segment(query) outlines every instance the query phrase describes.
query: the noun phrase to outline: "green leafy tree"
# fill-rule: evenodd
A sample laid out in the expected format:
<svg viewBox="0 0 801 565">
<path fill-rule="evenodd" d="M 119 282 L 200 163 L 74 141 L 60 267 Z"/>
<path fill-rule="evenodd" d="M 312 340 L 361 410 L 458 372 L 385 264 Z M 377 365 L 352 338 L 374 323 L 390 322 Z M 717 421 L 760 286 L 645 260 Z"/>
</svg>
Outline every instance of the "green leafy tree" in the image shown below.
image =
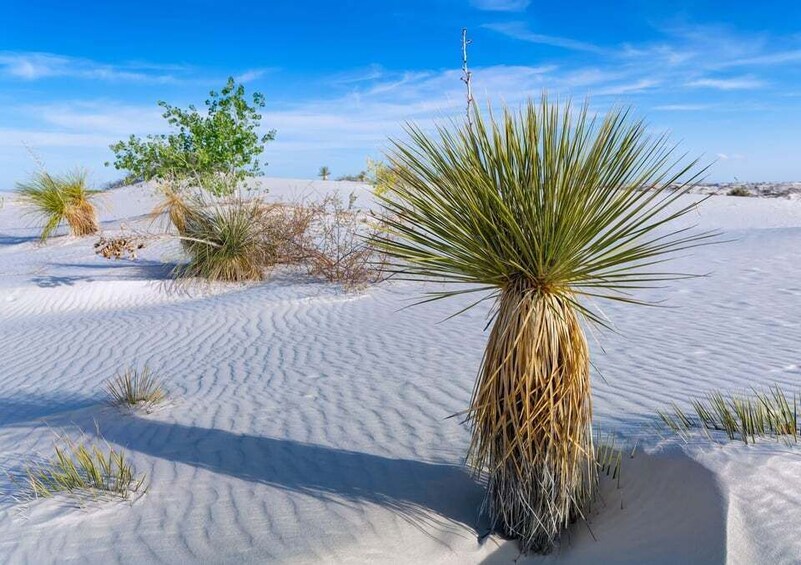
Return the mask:
<svg viewBox="0 0 801 565">
<path fill-rule="evenodd" d="M 325 181 L 326 179 L 327 181 L 330 176 L 330 170 L 328 166 L 321 166 L 319 170 L 318 175 L 321 179 Z"/>
<path fill-rule="evenodd" d="M 257 175 L 262 173 L 258 158 L 264 150 L 264 145 L 275 138 L 275 130 L 263 134 L 258 133 L 262 117 L 259 110 L 265 106 L 264 95 L 254 92 L 249 102 L 246 96 L 245 87 L 230 77 L 221 91 L 212 91 L 205 103 L 207 112 L 201 112 L 193 105 L 183 109 L 161 101 L 157 102 L 164 110 L 162 115 L 174 131 L 168 134 L 150 135 L 143 139 L 133 135 L 126 141 L 120 141 L 110 146 L 115 156 L 113 165 L 116 169 L 128 171 L 129 177 L 147 180 L 174 179 L 195 181 L 201 186 L 217 194 L 229 192 L 248 175 Z"/>
</svg>

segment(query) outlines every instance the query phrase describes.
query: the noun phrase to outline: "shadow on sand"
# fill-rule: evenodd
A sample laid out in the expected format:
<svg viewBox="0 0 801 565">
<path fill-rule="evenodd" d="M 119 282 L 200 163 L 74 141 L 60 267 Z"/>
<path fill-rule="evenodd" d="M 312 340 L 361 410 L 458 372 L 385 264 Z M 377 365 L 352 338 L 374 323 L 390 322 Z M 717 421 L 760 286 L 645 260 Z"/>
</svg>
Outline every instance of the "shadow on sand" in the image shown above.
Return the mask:
<svg viewBox="0 0 801 565">
<path fill-rule="evenodd" d="M 0 234 L 0 246 L 8 246 L 17 245 L 25 243 L 35 242 L 40 241 L 40 237 L 36 236 L 17 236 L 5 234 Z"/>
<path fill-rule="evenodd" d="M 426 533 L 449 530 L 477 536 L 487 531 L 487 520 L 477 514 L 484 494 L 483 486 L 472 478 L 464 467 L 396 458 L 288 440 L 164 422 L 147 416 L 121 415 L 114 408 L 80 408 L 92 399 L 75 399 L 74 411 L 68 413 L 49 404 L 36 408 L 37 398 L 26 401 L 0 401 L 0 407 L 32 416 L 54 415 L 46 419 L 53 428 L 77 426 L 90 436 L 100 431 L 106 440 L 137 452 L 221 474 L 335 502 L 371 503 L 387 507 Z M 624 457 L 620 485 L 608 478 L 602 481 L 602 497 L 586 523 L 580 521 L 569 529 L 560 549 L 550 555 L 521 559 L 516 543 L 502 543 L 483 563 L 633 563 L 726 563 L 728 501 L 715 475 L 677 448 L 655 455 L 639 452 L 634 458 Z M 12 427 L 17 417 L 2 423 Z"/>
<path fill-rule="evenodd" d="M 132 450 L 226 475 L 320 498 L 374 503 L 391 508 L 420 527 L 435 523 L 446 528 L 449 520 L 476 532 L 487 526 L 479 523 L 478 511 L 483 497 L 483 487 L 461 466 L 431 463 L 407 459 L 399 459 L 276 438 L 234 433 L 220 430 L 172 424 L 132 415 L 122 422 L 105 420 L 100 426 L 104 439 Z M 86 422 L 80 425 L 88 435 L 96 433 L 95 423 Z M 445 521 L 425 511 L 431 511 Z"/>
</svg>

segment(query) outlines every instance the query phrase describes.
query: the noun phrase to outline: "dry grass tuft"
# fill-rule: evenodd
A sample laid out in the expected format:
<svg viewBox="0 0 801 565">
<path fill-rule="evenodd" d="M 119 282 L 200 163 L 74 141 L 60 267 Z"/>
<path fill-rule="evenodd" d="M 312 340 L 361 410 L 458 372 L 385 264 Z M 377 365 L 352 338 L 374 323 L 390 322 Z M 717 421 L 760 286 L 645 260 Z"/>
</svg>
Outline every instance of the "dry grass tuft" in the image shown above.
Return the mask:
<svg viewBox="0 0 801 565">
<path fill-rule="evenodd" d="M 163 198 L 159 204 L 152 210 L 151 216 L 154 220 L 165 215 L 180 235 L 184 235 L 186 228 L 187 216 L 191 209 L 191 199 L 186 192 L 180 188 L 177 183 L 166 182 L 159 185 L 159 190 L 162 194 Z"/>
<path fill-rule="evenodd" d="M 122 406 L 134 408 L 141 407 L 148 409 L 165 400 L 166 394 L 159 379 L 150 371 L 148 367 L 144 367 L 141 371 L 135 368 L 129 368 L 107 381 L 105 389 L 111 404 L 118 406 Z"/>
<path fill-rule="evenodd" d="M 92 197 L 96 195 L 96 191 L 89 190 L 86 185 L 86 173 L 79 171 L 62 176 L 54 176 L 44 171 L 39 171 L 27 183 L 18 183 L 16 191 L 22 203 L 30 208 L 44 223 L 41 235 L 42 242 L 49 238 L 59 225 L 65 222 L 68 224 L 71 235 L 82 236 L 98 233 L 99 227 L 96 209 L 91 202 Z"/>
</svg>

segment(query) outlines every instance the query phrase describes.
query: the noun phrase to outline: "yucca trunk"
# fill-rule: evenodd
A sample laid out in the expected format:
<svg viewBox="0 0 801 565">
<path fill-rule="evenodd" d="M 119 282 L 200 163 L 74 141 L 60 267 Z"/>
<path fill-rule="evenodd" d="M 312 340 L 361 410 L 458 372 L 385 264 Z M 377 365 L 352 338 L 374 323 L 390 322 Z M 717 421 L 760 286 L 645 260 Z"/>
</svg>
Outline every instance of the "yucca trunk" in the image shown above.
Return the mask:
<svg viewBox="0 0 801 565">
<path fill-rule="evenodd" d="M 68 223 L 71 235 L 76 236 L 83 236 L 95 234 L 99 231 L 99 226 L 97 214 L 94 206 L 89 201 L 81 201 L 76 203 L 68 205 L 64 215 Z"/>
<path fill-rule="evenodd" d="M 469 459 L 476 472 L 486 472 L 488 480 L 485 508 L 497 532 L 520 540 L 523 551 L 548 552 L 555 546 L 564 527 L 581 514 L 593 491 L 597 479 L 591 429 L 591 405 L 588 345 L 574 308 L 564 295 L 520 278 L 502 289 L 497 315 L 489 339 L 470 409 L 473 434 Z"/>
</svg>

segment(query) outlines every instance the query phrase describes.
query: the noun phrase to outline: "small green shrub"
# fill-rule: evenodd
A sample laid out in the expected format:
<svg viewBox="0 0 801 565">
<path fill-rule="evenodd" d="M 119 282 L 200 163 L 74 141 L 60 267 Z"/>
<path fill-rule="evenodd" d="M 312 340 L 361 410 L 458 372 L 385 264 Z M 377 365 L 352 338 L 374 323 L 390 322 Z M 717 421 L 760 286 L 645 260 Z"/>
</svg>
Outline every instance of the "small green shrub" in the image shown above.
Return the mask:
<svg viewBox="0 0 801 565">
<path fill-rule="evenodd" d="M 751 196 L 751 192 L 747 188 L 743 187 L 736 187 L 729 190 L 727 194 L 730 196 L 745 197 Z"/>
<path fill-rule="evenodd" d="M 141 407 L 148 409 L 165 400 L 166 394 L 159 379 L 150 371 L 148 367 L 144 367 L 141 371 L 135 368 L 129 368 L 115 376 L 106 383 L 105 389 L 111 404 L 121 406 L 134 408 Z"/>
<path fill-rule="evenodd" d="M 26 472 L 26 482 L 32 496 L 36 498 L 47 498 L 59 493 L 86 494 L 94 496 L 102 496 L 106 495 L 126 499 L 132 494 L 141 491 L 146 478 L 144 475 L 138 476 L 132 464 L 128 462 L 123 451 L 108 447 L 102 449 L 85 441 L 76 442 L 65 436 L 59 436 L 60 444 L 54 447 L 55 454 L 51 460 L 46 463 L 29 467 Z"/>
<path fill-rule="evenodd" d="M 86 184 L 86 174 L 82 170 L 61 176 L 55 176 L 43 171 L 34 174 L 30 182 L 18 183 L 16 191 L 21 202 L 42 219 L 43 225 L 41 240 L 45 241 L 64 221 L 68 224 L 71 235 L 82 236 L 98 233 L 99 227 L 96 209 L 90 200 L 98 193 L 89 189 Z"/>
<path fill-rule="evenodd" d="M 400 182 L 400 176 L 397 169 L 398 165 L 388 165 L 381 161 L 373 160 L 368 158 L 367 163 L 367 173 L 366 180 L 373 186 L 373 190 L 376 196 L 381 196 L 385 194 L 397 184 Z"/>
<path fill-rule="evenodd" d="M 336 179 L 339 181 L 362 182 L 368 182 L 368 175 L 367 171 L 361 171 L 357 174 L 344 175 Z"/>
</svg>

